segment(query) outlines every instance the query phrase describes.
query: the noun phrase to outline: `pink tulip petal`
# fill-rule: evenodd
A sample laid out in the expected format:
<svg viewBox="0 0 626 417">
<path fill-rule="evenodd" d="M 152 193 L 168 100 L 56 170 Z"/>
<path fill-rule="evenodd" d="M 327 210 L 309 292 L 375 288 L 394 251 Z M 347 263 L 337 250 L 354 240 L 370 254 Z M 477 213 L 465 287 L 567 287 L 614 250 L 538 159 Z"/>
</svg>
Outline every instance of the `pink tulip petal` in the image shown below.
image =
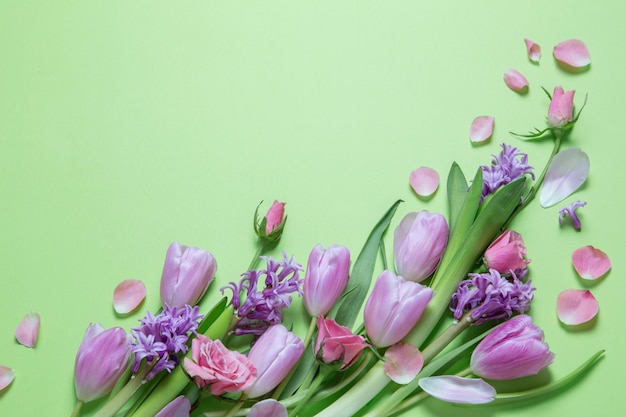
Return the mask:
<svg viewBox="0 0 626 417">
<path fill-rule="evenodd" d="M 529 59 L 533 62 L 536 63 L 538 62 L 541 56 L 541 49 L 539 45 L 528 39 L 524 39 L 527 49 Z"/>
<path fill-rule="evenodd" d="M 590 64 L 591 60 L 587 47 L 582 41 L 576 39 L 572 39 L 560 43 L 555 46 L 553 52 L 554 56 L 557 60 L 570 66 L 576 68 L 584 67 Z"/>
<path fill-rule="evenodd" d="M 25 316 L 19 324 L 17 328 L 15 333 L 17 341 L 21 344 L 32 349 L 35 345 L 37 340 L 40 327 L 40 317 L 38 313 L 30 312 Z"/>
<path fill-rule="evenodd" d="M 547 171 L 544 181 L 540 191 L 540 205 L 545 208 L 550 207 L 562 201 L 578 189 L 585 181 L 588 175 L 590 166 L 589 158 L 587 154 L 577 147 L 572 147 L 559 152 L 553 159 Z"/>
<path fill-rule="evenodd" d="M 607 254 L 600 250 L 589 245 L 579 248 L 572 253 L 572 262 L 577 272 L 581 278 L 589 280 L 594 280 L 602 276 L 608 272 L 611 267 L 611 262 Z"/>
<path fill-rule="evenodd" d="M 520 73 L 514 69 L 508 69 L 504 74 L 504 80 L 506 84 L 511 90 L 519 92 L 527 88 L 529 84 L 526 78 Z"/>
<path fill-rule="evenodd" d="M 385 360 L 384 367 L 385 372 L 390 379 L 399 384 L 407 384 L 412 381 L 421 370 L 423 365 L 423 357 L 420 351 L 415 347 L 409 344 L 403 343 L 397 343 L 389 348 L 384 355 Z"/>
<path fill-rule="evenodd" d="M 191 405 L 189 399 L 183 395 L 180 395 L 169 403 L 160 411 L 154 417 L 189 417 L 191 409 Z"/>
<path fill-rule="evenodd" d="M 432 195 L 438 187 L 439 183 L 439 175 L 434 169 L 427 167 L 421 167 L 411 172 L 410 177 L 410 183 L 414 191 L 420 196 L 426 197 Z"/>
<path fill-rule="evenodd" d="M 267 399 L 262 401 L 258 402 L 252 407 L 246 417 L 287 417 L 287 411 L 284 405 L 273 399 Z"/>
<path fill-rule="evenodd" d="M 494 117 L 488 116 L 479 116 L 474 119 L 471 126 L 470 135 L 470 140 L 473 142 L 482 142 L 490 138 L 493 132 L 494 124 Z"/>
<path fill-rule="evenodd" d="M 15 375 L 15 371 L 11 368 L 4 366 L 0 365 L 0 391 L 1 391 L 9 385 L 10 385 L 13 380 Z"/>
<path fill-rule="evenodd" d="M 430 395 L 443 401 L 454 403 L 477 404 L 482 404 L 490 402 L 494 400 L 497 391 L 490 385 L 481 379 L 477 378 L 465 378 L 457 376 L 435 376 L 419 379 L 419 386 Z"/>
<path fill-rule="evenodd" d="M 142 281 L 138 280 L 134 280 L 126 280 L 117 285 L 114 291 L 113 300 L 115 311 L 120 314 L 125 314 L 130 312 L 136 308 L 144 299 L 146 295 L 146 288 Z"/>
<path fill-rule="evenodd" d="M 598 302 L 589 290 L 568 289 L 560 293 L 557 299 L 557 314 L 560 321 L 567 325 L 577 325 L 587 322 L 596 316 L 598 312 L 599 306 Z"/>
</svg>

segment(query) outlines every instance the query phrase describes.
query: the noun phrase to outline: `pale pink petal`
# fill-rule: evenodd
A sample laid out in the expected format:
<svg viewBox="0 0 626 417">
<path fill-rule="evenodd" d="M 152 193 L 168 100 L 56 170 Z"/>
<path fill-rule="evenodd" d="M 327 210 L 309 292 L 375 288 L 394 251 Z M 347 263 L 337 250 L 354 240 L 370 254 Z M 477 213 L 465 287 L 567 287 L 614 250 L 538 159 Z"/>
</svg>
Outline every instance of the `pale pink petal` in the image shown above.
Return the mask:
<svg viewBox="0 0 626 417">
<path fill-rule="evenodd" d="M 384 367 L 385 372 L 390 379 L 399 384 L 407 384 L 412 381 L 421 370 L 423 365 L 423 357 L 420 351 L 415 347 L 409 344 L 403 343 L 397 343 L 389 348 L 385 353 L 384 358 L 385 358 Z"/>
<path fill-rule="evenodd" d="M 35 345 L 37 340 L 40 327 L 40 318 L 39 313 L 31 312 L 26 315 L 19 324 L 17 328 L 15 333 L 17 341 L 21 344 L 32 349 Z"/>
<path fill-rule="evenodd" d="M 598 302 L 589 290 L 568 289 L 560 293 L 557 299 L 557 314 L 561 322 L 568 325 L 577 325 L 587 322 L 596 316 L 598 312 L 599 306 Z"/>
<path fill-rule="evenodd" d="M 160 411 L 154 417 L 189 417 L 191 409 L 191 405 L 189 400 L 185 395 L 180 395 L 169 403 Z"/>
<path fill-rule="evenodd" d="M 493 132 L 494 124 L 494 117 L 488 116 L 479 116 L 474 119 L 471 126 L 470 135 L 470 140 L 473 142 L 482 142 L 490 138 Z"/>
<path fill-rule="evenodd" d="M 589 158 L 586 153 L 577 147 L 572 147 L 559 152 L 553 159 L 548 169 L 542 186 L 540 192 L 540 203 L 542 207 L 550 207 L 562 201 L 578 189 L 585 181 L 588 175 L 590 166 Z"/>
<path fill-rule="evenodd" d="M 504 74 L 504 80 L 506 84 L 511 90 L 516 91 L 521 91 L 528 87 L 529 84 L 526 78 L 520 73 L 514 69 L 508 69 Z"/>
<path fill-rule="evenodd" d="M 497 391 L 490 385 L 481 379 L 477 378 L 465 378 L 457 376 L 435 376 L 420 379 L 418 384 L 425 392 L 434 397 L 444 401 L 454 403 L 477 404 L 482 404 L 490 402 L 494 400 Z"/>
<path fill-rule="evenodd" d="M 420 196 L 426 197 L 432 195 L 438 187 L 439 183 L 439 175 L 434 169 L 427 167 L 421 167 L 411 172 L 410 177 L 410 183 L 414 191 Z"/>
<path fill-rule="evenodd" d="M 584 67 L 590 64 L 591 60 L 587 47 L 582 41 L 576 39 L 572 39 L 560 43 L 555 46 L 553 52 L 554 56 L 557 60 L 570 66 L 577 68 Z"/>
<path fill-rule="evenodd" d="M 0 391 L 1 391 L 9 385 L 10 385 L 13 380 L 15 375 L 15 371 L 11 368 L 4 366 L 0 365 Z"/>
<path fill-rule="evenodd" d="M 572 253 L 572 262 L 574 267 L 582 279 L 594 280 L 602 276 L 608 272 L 611 267 L 611 262 L 607 254 L 600 250 L 589 245 L 579 248 Z"/>
<path fill-rule="evenodd" d="M 533 62 L 536 63 L 538 62 L 541 56 L 541 49 L 539 45 L 528 39 L 524 39 L 527 49 L 529 59 Z"/>
<path fill-rule="evenodd" d="M 262 401 L 258 402 L 252 407 L 246 417 L 287 417 L 287 412 L 285 406 L 274 399 L 267 399 Z"/>
<path fill-rule="evenodd" d="M 146 288 L 142 281 L 129 279 L 118 284 L 114 291 L 113 300 L 115 311 L 120 314 L 125 314 L 130 312 L 133 310 L 142 302 L 146 295 Z"/>
</svg>

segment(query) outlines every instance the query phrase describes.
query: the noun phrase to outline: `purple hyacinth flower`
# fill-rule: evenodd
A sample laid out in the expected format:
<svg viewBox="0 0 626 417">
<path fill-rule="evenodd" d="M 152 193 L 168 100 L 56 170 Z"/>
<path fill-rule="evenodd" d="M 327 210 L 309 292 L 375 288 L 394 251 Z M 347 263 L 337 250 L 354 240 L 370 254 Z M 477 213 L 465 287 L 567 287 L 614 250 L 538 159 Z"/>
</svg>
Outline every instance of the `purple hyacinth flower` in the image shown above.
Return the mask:
<svg viewBox="0 0 626 417">
<path fill-rule="evenodd" d="M 529 174 L 534 180 L 533 167 L 528 164 L 528 155 L 518 150 L 516 147 L 502 143 L 502 151 L 497 155 L 493 155 L 493 160 L 491 165 L 484 165 L 480 167 L 483 172 L 483 182 L 482 197 L 483 199 L 494 192 L 501 187 L 508 184 L 525 175 Z"/>
<path fill-rule="evenodd" d="M 584 206 L 588 203 L 578 200 L 559 210 L 559 224 L 562 224 L 563 219 L 566 217 L 570 217 L 573 225 L 576 230 L 581 230 L 581 223 L 579 218 L 576 213 L 576 209 Z"/>
</svg>

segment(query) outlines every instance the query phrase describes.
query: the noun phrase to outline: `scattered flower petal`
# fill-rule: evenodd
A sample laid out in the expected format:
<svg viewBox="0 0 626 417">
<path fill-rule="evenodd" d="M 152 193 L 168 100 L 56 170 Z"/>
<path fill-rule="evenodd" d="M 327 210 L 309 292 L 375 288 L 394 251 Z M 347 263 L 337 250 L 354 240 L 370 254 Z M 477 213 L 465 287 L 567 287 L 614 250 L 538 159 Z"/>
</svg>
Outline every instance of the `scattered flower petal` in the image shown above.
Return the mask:
<svg viewBox="0 0 626 417">
<path fill-rule="evenodd" d="M 0 365 L 0 391 L 1 391 L 9 385 L 10 385 L 13 380 L 15 375 L 15 371 L 11 368 L 4 366 Z"/>
<path fill-rule="evenodd" d="M 125 280 L 118 284 L 114 291 L 113 300 L 115 311 L 120 314 L 125 314 L 134 310 L 144 299 L 146 295 L 146 288 L 143 282 L 139 280 L 134 280 Z"/>
<path fill-rule="evenodd" d="M 584 67 L 590 64 L 591 60 L 587 47 L 582 41 L 576 39 L 572 39 L 560 43 L 555 46 L 553 52 L 554 56 L 557 60 L 570 66 L 576 68 Z"/>
<path fill-rule="evenodd" d="M 27 347 L 32 348 L 35 346 L 38 336 L 40 325 L 40 317 L 38 313 L 30 312 L 24 317 L 18 326 L 16 330 L 16 338 L 19 343 Z"/>
<path fill-rule="evenodd" d="M 423 357 L 420 351 L 412 345 L 400 342 L 392 346 L 386 351 L 384 356 L 385 360 L 384 365 L 385 372 L 390 379 L 399 384 L 407 384 L 413 380 L 423 367 Z"/>
<path fill-rule="evenodd" d="M 262 401 L 258 402 L 252 407 L 246 417 L 287 417 L 287 411 L 284 405 L 274 399 L 267 399 Z"/>
<path fill-rule="evenodd" d="M 494 124 L 494 117 L 488 116 L 479 116 L 474 119 L 471 126 L 470 135 L 470 140 L 473 142 L 482 142 L 490 138 L 493 132 Z"/>
<path fill-rule="evenodd" d="M 611 262 L 607 254 L 600 250 L 589 245 L 580 248 L 574 251 L 572 255 L 572 262 L 577 272 L 581 278 L 589 280 L 594 280 L 602 276 L 608 272 L 611 267 Z"/>
<path fill-rule="evenodd" d="M 589 290 L 568 289 L 560 293 L 557 299 L 557 313 L 560 321 L 567 325 L 577 325 L 588 322 L 598 314 L 599 305 L 596 299 Z"/>
<path fill-rule="evenodd" d="M 168 404 L 160 411 L 156 415 L 155 417 L 189 417 L 191 409 L 191 405 L 189 399 L 183 395 L 180 395 Z"/>
<path fill-rule="evenodd" d="M 585 206 L 588 203 L 578 200 L 559 210 L 559 224 L 562 224 L 565 217 L 570 217 L 573 227 L 577 230 L 581 230 L 581 224 L 580 220 L 577 215 L 576 210 L 581 207 Z"/>
<path fill-rule="evenodd" d="M 455 403 L 476 404 L 481 404 L 490 402 L 494 400 L 497 391 L 490 385 L 481 379 L 477 378 L 465 378 L 457 376 L 445 376 L 438 376 L 423 378 L 419 380 L 419 386 L 430 395 L 443 401 Z"/>
<path fill-rule="evenodd" d="M 550 207 L 562 201 L 578 189 L 585 181 L 588 175 L 590 164 L 588 155 L 577 147 L 572 147 L 559 152 L 553 159 L 547 171 L 544 182 L 540 191 L 540 205 L 545 208 Z"/>
<path fill-rule="evenodd" d="M 529 59 L 533 62 L 536 63 L 538 62 L 541 56 L 541 48 L 539 45 L 528 39 L 524 39 L 527 49 Z"/>
<path fill-rule="evenodd" d="M 527 88 L 529 84 L 527 80 L 521 73 L 514 69 L 508 69 L 504 74 L 504 80 L 506 84 L 511 90 L 515 91 L 520 92 L 526 88 Z"/>
<path fill-rule="evenodd" d="M 421 167 L 411 172 L 410 177 L 410 183 L 414 191 L 420 196 L 427 197 L 433 194 L 438 187 L 440 179 L 438 173 L 434 169 L 427 167 Z"/>
</svg>

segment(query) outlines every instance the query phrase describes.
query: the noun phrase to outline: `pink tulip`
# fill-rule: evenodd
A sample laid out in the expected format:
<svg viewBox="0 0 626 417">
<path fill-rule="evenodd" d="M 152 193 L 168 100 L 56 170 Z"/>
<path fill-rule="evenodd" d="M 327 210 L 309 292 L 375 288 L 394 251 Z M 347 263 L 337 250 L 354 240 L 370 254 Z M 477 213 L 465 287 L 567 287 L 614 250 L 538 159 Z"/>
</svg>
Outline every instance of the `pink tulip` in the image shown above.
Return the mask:
<svg viewBox="0 0 626 417">
<path fill-rule="evenodd" d="M 516 232 L 511 230 L 507 230 L 496 239 L 487 249 L 484 256 L 486 266 L 490 269 L 494 269 L 503 274 L 513 271 L 525 269 L 530 260 L 525 259 L 526 253 L 526 249 L 521 235 Z"/>
<path fill-rule="evenodd" d="M 211 253 L 201 249 L 180 245 L 177 241 L 169 245 L 167 252 L 160 285 L 161 301 L 163 305 L 180 308 L 187 304 L 192 306 L 196 304 L 204 294 L 214 277 L 217 267 L 215 259 Z"/>
<path fill-rule="evenodd" d="M 394 235 L 394 260 L 397 273 L 409 281 L 419 282 L 431 275 L 439 263 L 447 243 L 449 228 L 444 216 L 438 213 L 430 213 L 424 210 L 418 213 L 414 212 L 407 214 L 396 228 Z"/>
<path fill-rule="evenodd" d="M 573 109 L 574 105 L 573 102 L 575 91 L 564 92 L 562 87 L 559 86 L 554 89 L 548 112 L 548 125 L 552 128 L 560 128 L 573 120 Z"/>
<path fill-rule="evenodd" d="M 416 325 L 433 295 L 433 290 L 416 282 L 408 281 L 400 276 L 396 276 L 393 272 L 386 270 L 379 276 L 366 303 L 364 313 L 365 328 L 370 339 L 375 346 L 380 347 L 390 346 L 398 342 L 407 335 L 412 328 Z"/>
<path fill-rule="evenodd" d="M 475 375 L 494 380 L 508 380 L 536 374 L 552 363 L 554 355 L 544 341 L 544 335 L 541 329 L 534 325 L 529 315 L 518 315 L 496 328 L 479 343 L 472 354 L 470 364 L 472 370 Z"/>
<path fill-rule="evenodd" d="M 304 283 L 303 295 L 304 299 L 304 305 L 311 316 L 326 315 L 331 309 L 345 288 L 348 282 L 350 265 L 350 255 L 349 251 L 346 247 L 335 245 L 330 246 L 326 251 L 321 245 L 317 245 L 312 250 L 309 257 Z"/>
<path fill-rule="evenodd" d="M 297 336 L 290 332 L 282 325 L 278 324 L 271 327 L 263 333 L 252 347 L 247 357 L 257 369 L 257 379 L 252 385 L 243 392 L 250 398 L 255 398 L 263 395 L 274 389 L 287 375 L 299 360 L 304 351 L 304 344 Z"/>
<path fill-rule="evenodd" d="M 318 335 L 315 347 L 316 357 L 327 365 L 340 365 L 340 370 L 344 370 L 353 364 L 360 356 L 364 348 L 368 347 L 364 337 L 353 334 L 349 328 L 340 325 L 330 318 L 326 318 L 319 316 L 317 320 Z"/>
<path fill-rule="evenodd" d="M 76 396 L 80 401 L 87 402 L 97 399 L 109 393 L 113 388 L 115 384 L 127 367 L 129 361 L 131 337 L 120 327 L 116 327 L 105 330 L 100 324 L 91 324 L 86 331 L 82 342 L 78 350 L 75 362 L 75 381 Z"/>
</svg>

